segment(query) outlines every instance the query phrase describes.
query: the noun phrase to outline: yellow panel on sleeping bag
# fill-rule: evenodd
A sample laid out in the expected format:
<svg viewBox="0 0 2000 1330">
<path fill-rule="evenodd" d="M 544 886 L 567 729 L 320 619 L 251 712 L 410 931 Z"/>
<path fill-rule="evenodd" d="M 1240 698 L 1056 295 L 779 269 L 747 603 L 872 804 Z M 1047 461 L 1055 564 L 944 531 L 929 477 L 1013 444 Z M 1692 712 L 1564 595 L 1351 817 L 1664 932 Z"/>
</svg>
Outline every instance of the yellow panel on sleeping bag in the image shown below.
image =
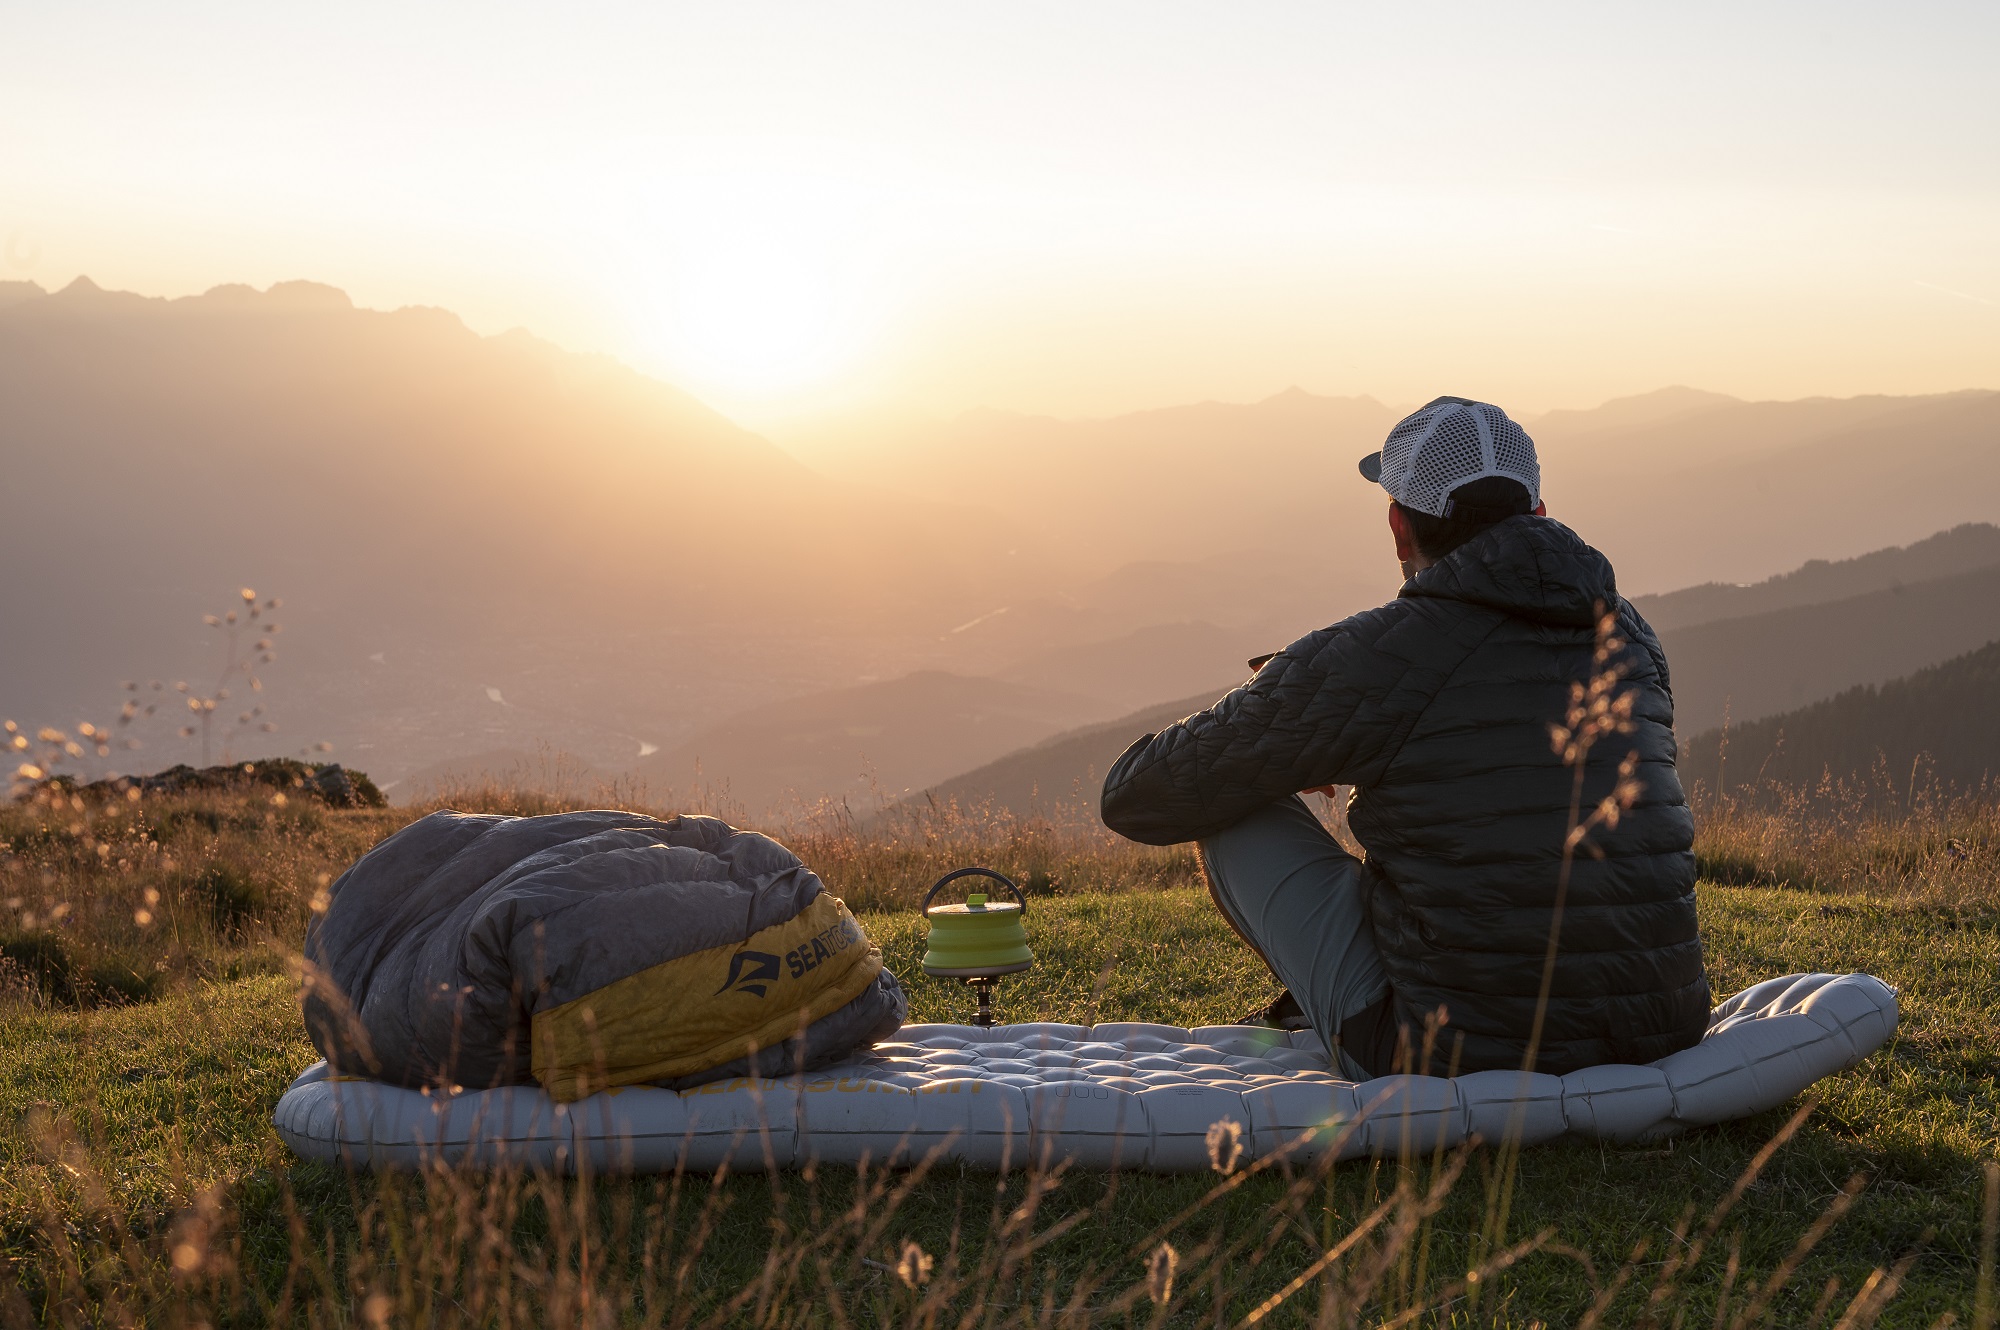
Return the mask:
<svg viewBox="0 0 2000 1330">
<path fill-rule="evenodd" d="M 602 1089 L 692 1075 L 796 1035 L 802 1023 L 816 1021 L 855 999 L 883 969 L 882 951 L 864 934 L 842 901 L 823 890 L 792 919 L 755 933 L 746 940 L 700 951 L 652 966 L 558 1006 L 534 1014 L 532 1072 L 555 1101 L 570 1102 Z"/>
</svg>

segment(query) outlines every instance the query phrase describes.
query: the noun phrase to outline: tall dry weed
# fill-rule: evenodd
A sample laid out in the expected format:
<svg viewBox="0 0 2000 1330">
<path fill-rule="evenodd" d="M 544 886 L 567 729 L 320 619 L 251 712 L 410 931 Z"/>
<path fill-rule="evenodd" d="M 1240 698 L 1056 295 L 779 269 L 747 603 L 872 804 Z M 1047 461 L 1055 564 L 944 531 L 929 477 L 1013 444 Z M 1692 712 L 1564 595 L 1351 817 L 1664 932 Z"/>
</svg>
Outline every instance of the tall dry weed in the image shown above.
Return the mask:
<svg viewBox="0 0 2000 1330">
<path fill-rule="evenodd" d="M 1729 886 L 1780 886 L 1820 892 L 1861 894 L 1917 905 L 1986 913 L 2000 907 L 2000 786 L 1989 782 L 1967 790 L 1953 790 L 1926 779 L 1921 764 L 1909 772 L 1891 772 L 1879 763 L 1872 771 L 1837 778 L 1829 774 L 1810 787 L 1760 779 L 1734 784 L 1725 794 L 1698 784 L 1688 793 L 1695 814 L 1697 867 L 1703 879 Z"/>
</svg>

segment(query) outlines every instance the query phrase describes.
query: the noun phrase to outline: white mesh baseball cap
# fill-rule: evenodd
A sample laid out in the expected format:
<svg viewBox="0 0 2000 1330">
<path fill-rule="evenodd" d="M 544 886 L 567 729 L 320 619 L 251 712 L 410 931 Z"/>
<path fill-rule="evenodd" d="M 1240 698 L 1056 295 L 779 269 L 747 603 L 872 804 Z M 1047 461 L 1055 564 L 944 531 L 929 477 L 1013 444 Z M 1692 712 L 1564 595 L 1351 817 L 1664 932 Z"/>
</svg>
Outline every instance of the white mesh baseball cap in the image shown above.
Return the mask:
<svg viewBox="0 0 2000 1330">
<path fill-rule="evenodd" d="M 1396 501 L 1411 509 L 1442 518 L 1452 516 L 1451 492 L 1474 480 L 1496 476 L 1515 480 L 1526 488 L 1531 506 L 1539 504 L 1539 464 L 1532 439 L 1496 405 L 1447 396 L 1435 399 L 1395 425 L 1381 450 L 1362 458 L 1358 467 L 1365 478 L 1381 484 Z"/>
</svg>

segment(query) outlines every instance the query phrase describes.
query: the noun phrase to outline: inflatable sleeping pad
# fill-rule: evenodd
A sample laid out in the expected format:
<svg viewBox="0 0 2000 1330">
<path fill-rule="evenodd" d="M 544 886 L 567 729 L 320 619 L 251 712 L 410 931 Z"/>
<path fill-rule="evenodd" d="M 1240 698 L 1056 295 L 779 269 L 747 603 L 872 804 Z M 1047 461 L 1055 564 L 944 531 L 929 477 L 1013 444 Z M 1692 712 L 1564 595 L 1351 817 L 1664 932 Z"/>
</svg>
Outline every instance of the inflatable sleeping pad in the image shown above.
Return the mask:
<svg viewBox="0 0 2000 1330">
<path fill-rule="evenodd" d="M 618 1088 L 566 1105 L 531 1087 L 432 1094 L 334 1074 L 321 1062 L 301 1075 L 276 1107 L 275 1127 L 301 1156 L 361 1167 L 510 1164 L 535 1169 L 643 1172 L 787 1167 L 811 1162 L 908 1164 L 936 1155 L 991 1169 L 1069 1161 L 1081 1166 L 1181 1171 L 1210 1168 L 1209 1131 L 1216 1122 L 1235 1122 L 1246 1159 L 1284 1150 L 1292 1160 L 1426 1151 L 1477 1136 L 1533 1144 L 1569 1135 L 1623 1141 L 1649 1139 L 1774 1108 L 1822 1077 L 1854 1065 L 1891 1037 L 1898 1017 L 1894 992 L 1870 975 L 1807 974 L 1769 980 L 1716 1007 L 1702 1041 L 1650 1065 L 1605 1065 L 1560 1076 L 1491 1070 L 1448 1079 L 1397 1075 L 1358 1083 L 1339 1079 L 1315 1035 L 1233 1026 L 1187 1029 L 1146 1024 L 969 1026 L 912 1024 L 866 1056 L 820 1072 L 784 1078 L 740 1077 L 690 1089 Z"/>
<path fill-rule="evenodd" d="M 304 1012 L 312 1042 L 338 1072 L 405 1086 L 507 1087 L 534 1080 L 551 1104 L 570 1102 L 608 1088 L 642 1083 L 682 1088 L 732 1076 L 784 1074 L 846 1058 L 900 1027 L 908 1011 L 903 991 L 843 903 L 783 845 L 709 817 L 684 816 L 665 821 L 623 812 L 593 811 L 524 818 L 439 812 L 418 820 L 373 848 L 331 886 L 327 907 L 308 928 L 305 953 L 312 974 Z"/>
</svg>

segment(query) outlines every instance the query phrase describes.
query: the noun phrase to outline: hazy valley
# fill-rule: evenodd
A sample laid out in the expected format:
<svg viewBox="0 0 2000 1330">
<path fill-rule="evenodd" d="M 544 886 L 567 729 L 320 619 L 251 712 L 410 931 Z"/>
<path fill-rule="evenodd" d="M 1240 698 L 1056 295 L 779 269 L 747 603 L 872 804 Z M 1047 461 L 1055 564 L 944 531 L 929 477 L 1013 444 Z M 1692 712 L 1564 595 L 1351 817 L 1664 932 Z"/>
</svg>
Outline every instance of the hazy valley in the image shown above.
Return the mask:
<svg viewBox="0 0 2000 1330">
<path fill-rule="evenodd" d="M 248 585 L 287 601 L 261 703 L 280 730 L 234 737 L 236 757 L 325 745 L 399 795 L 455 777 L 560 765 L 578 782 L 625 776 L 656 792 L 723 788 L 751 815 L 828 798 L 873 806 L 927 789 L 1000 796 L 1081 788 L 1131 736 L 1211 699 L 1245 675 L 1244 661 L 1395 593 L 1380 494 L 1353 474 L 1402 408 L 1291 390 L 1254 404 L 1198 403 L 1100 420 L 1062 421 L 990 411 L 794 456 L 664 384 L 517 333 L 480 338 L 443 310 L 369 311 L 309 282 L 159 301 L 78 283 L 52 295 L 24 283 L 0 284 L 0 399 L 7 402 L 4 512 L 14 570 L 0 601 L 0 712 L 32 726 L 109 718 L 127 681 L 201 681 L 216 670 L 222 640 L 200 622 Z M 1669 647 L 1683 733 L 1751 722 L 1933 666 L 2000 638 L 2000 530 L 1980 524 L 2000 517 L 2000 393 L 1755 403 L 1679 388 L 1526 421 L 1541 447 L 1550 510 L 1605 550 Z M 198 755 L 163 714 L 132 728 L 144 744 L 103 764 L 147 769 Z"/>
</svg>

